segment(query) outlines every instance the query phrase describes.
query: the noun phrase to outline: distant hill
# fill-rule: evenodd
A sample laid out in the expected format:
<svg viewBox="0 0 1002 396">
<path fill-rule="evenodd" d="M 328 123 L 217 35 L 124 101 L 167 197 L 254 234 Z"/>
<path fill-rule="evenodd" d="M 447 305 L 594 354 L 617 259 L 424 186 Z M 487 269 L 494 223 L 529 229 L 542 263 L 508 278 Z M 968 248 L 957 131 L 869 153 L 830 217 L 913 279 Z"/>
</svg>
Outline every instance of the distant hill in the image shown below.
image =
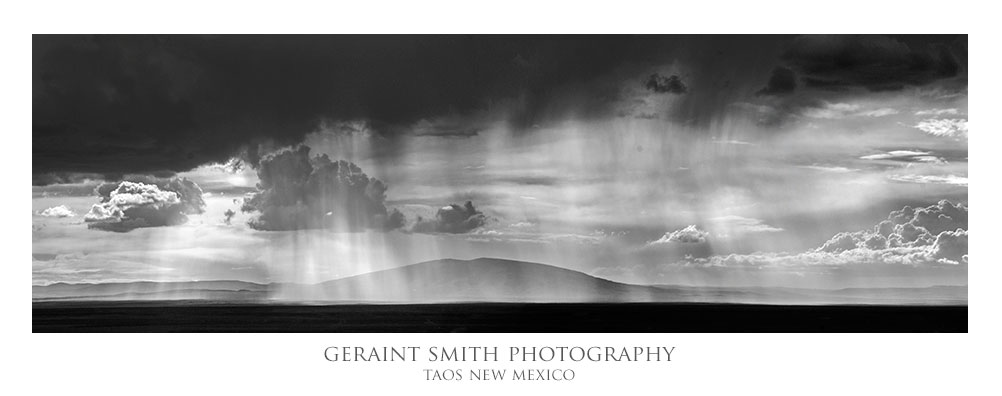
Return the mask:
<svg viewBox="0 0 1002 396">
<path fill-rule="evenodd" d="M 239 281 L 147 282 L 76 284 L 57 283 L 45 286 L 33 286 L 33 301 L 67 300 L 72 301 L 194 300 L 227 302 L 296 303 L 432 303 L 455 302 L 660 302 L 695 303 L 734 303 L 800 305 L 851 304 L 923 305 L 967 305 L 967 286 L 941 286 L 921 288 L 860 288 L 829 290 L 753 287 L 697 287 L 666 285 L 631 285 L 598 278 L 576 271 L 543 264 L 491 258 L 481 258 L 472 260 L 441 259 L 310 285 L 286 284 L 261 284 Z"/>
<path fill-rule="evenodd" d="M 325 282 L 305 291 L 299 299 L 328 301 L 337 300 L 403 302 L 458 302 L 481 301 L 515 302 L 638 302 L 670 300 L 673 291 L 620 283 L 598 278 L 579 272 L 543 264 L 491 258 L 481 258 L 469 261 L 449 259 L 437 260 Z"/>
<path fill-rule="evenodd" d="M 266 298 L 272 285 L 225 280 L 219 281 L 157 282 L 149 281 L 110 283 L 56 283 L 44 286 L 32 286 L 32 300 L 188 300 L 193 299 L 220 300 L 250 300 Z"/>
<path fill-rule="evenodd" d="M 706 302 L 803 305 L 866 304 L 893 305 L 966 305 L 968 288 L 964 286 L 951 286 L 868 288 L 816 289 L 777 287 L 698 287 L 667 285 L 651 285 L 657 288 L 674 291 L 683 295 Z"/>
</svg>

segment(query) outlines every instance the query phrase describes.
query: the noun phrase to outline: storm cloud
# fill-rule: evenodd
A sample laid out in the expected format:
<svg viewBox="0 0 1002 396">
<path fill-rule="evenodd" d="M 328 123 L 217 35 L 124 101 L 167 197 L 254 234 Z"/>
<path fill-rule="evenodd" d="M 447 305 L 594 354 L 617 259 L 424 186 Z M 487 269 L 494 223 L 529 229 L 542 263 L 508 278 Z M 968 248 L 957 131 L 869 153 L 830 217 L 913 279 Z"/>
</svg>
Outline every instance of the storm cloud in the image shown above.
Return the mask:
<svg viewBox="0 0 1002 396">
<path fill-rule="evenodd" d="M 784 67 L 776 67 L 773 71 L 771 76 L 766 86 L 756 93 L 759 95 L 782 95 L 792 93 L 796 88 L 797 84 L 795 74 L 792 70 Z"/>
<path fill-rule="evenodd" d="M 871 91 L 899 90 L 909 86 L 921 86 L 939 80 L 958 76 L 962 66 L 946 44 L 912 46 L 896 38 L 884 36 L 853 35 L 823 36 L 807 35 L 796 38 L 782 58 L 792 68 L 801 73 L 806 86 L 819 89 L 834 90 L 861 87 Z"/>
<path fill-rule="evenodd" d="M 644 85 L 646 89 L 658 93 L 683 94 L 687 92 L 688 88 L 681 80 L 679 76 L 673 75 L 666 77 L 656 73 L 649 76 L 645 81 Z"/>
<path fill-rule="evenodd" d="M 548 106 L 559 87 L 589 82 L 626 62 L 656 59 L 658 44 L 669 39 L 660 37 L 598 36 L 434 36 L 412 35 L 245 36 L 133 35 L 66 36 L 36 35 L 32 37 L 33 172 L 36 185 L 58 181 L 60 172 L 89 173 L 116 177 L 123 174 L 185 171 L 206 163 L 223 163 L 254 144 L 265 143 L 275 147 L 298 143 L 324 119 L 368 121 L 384 134 L 409 133 L 415 124 L 421 134 L 440 134 L 419 121 L 484 112 L 510 102 L 511 117 L 531 126 L 546 114 L 534 113 Z M 463 126 L 449 125 L 467 133 Z"/>
<path fill-rule="evenodd" d="M 670 103 L 639 112 L 638 117 L 666 119 L 695 126 L 713 125 L 733 103 L 755 99 L 756 93 L 780 94 L 791 89 L 790 73 L 799 77 L 796 97 L 808 88 L 817 91 L 861 87 L 871 90 L 888 90 L 966 77 L 966 36 L 902 37 L 863 36 L 809 37 L 755 35 L 733 36 L 581 36 L 447 36 L 417 35 L 249 36 L 133 35 L 64 36 L 36 35 L 32 37 L 32 169 L 34 185 L 101 179 L 118 180 L 130 173 L 166 177 L 210 163 L 225 163 L 235 157 L 245 157 L 251 166 L 272 149 L 300 143 L 323 122 L 365 122 L 392 147 L 404 136 L 474 136 L 491 123 L 501 123 L 516 131 L 534 131 L 536 127 L 571 117 L 615 117 L 631 99 L 629 89 L 670 98 Z M 800 104 L 817 99 L 810 96 L 796 99 Z M 779 109 L 800 107 L 780 104 Z"/>
<path fill-rule="evenodd" d="M 387 186 L 379 180 L 367 176 L 357 165 L 343 160 L 333 161 L 325 154 L 310 157 L 310 147 L 301 145 L 282 149 L 263 157 L 258 167 L 259 191 L 244 201 L 242 208 L 243 212 L 256 212 L 257 216 L 248 223 L 251 227 L 260 230 L 274 231 L 312 229 L 328 229 L 345 232 L 356 232 L 368 229 L 389 230 L 401 227 L 404 221 L 403 215 L 397 210 L 388 211 L 384 204 Z"/>
</svg>

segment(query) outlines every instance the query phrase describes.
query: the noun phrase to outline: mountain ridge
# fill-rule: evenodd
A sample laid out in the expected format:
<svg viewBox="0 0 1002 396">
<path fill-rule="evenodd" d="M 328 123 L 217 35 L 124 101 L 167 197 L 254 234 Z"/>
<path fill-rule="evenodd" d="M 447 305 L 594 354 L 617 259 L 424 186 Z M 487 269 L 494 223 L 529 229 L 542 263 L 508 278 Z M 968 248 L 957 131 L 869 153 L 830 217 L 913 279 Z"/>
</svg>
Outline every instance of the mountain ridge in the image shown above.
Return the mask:
<svg viewBox="0 0 1002 396">
<path fill-rule="evenodd" d="M 278 283 L 260 283 L 230 280 L 156 282 L 150 281 L 100 283 L 59 283 L 32 286 L 32 301 L 194 300 L 273 303 L 337 304 L 342 303 L 412 303 L 501 302 L 612 303 L 631 302 L 792 304 L 804 305 L 857 304 L 915 305 L 922 304 L 967 305 L 967 286 L 957 286 L 821 289 L 808 289 L 781 287 L 709 287 L 666 285 L 640 285 L 623 283 L 597 277 L 578 271 L 546 264 L 498 258 L 482 257 L 473 260 L 445 259 L 433 260 L 312 284 Z"/>
</svg>

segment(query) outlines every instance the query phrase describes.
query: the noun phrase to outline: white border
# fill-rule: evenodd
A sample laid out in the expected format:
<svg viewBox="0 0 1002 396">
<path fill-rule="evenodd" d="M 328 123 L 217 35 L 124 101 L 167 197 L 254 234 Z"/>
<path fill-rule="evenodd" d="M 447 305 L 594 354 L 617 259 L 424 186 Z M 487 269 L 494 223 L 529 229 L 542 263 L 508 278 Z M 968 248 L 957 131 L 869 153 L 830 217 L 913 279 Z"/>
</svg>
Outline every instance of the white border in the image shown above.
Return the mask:
<svg viewBox="0 0 1002 396">
<path fill-rule="evenodd" d="M 448 335 L 367 334 L 243 335 L 198 334 L 70 335 L 31 334 L 27 259 L 32 243 L 23 220 L 16 220 L 4 230 L 4 247 L 12 253 L 4 268 L 7 287 L 3 289 L 4 394 L 332 394 L 345 392 L 467 394 L 549 393 L 618 394 L 636 392 L 663 394 L 908 394 L 974 394 L 998 391 L 989 374 L 995 375 L 998 327 L 995 291 L 999 265 L 989 250 L 998 234 L 998 178 L 991 151 L 1000 146 L 999 133 L 986 121 L 998 112 L 990 92 L 999 92 L 997 80 L 984 72 L 997 69 L 997 12 L 976 2 L 958 1 L 879 2 L 871 1 L 804 2 L 800 1 L 746 2 L 565 2 L 535 0 L 480 3 L 453 1 L 339 3 L 290 1 L 205 2 L 65 1 L 7 4 L 3 16 L 3 109 L 6 116 L 3 164 L 9 178 L 2 206 L 17 219 L 29 216 L 24 209 L 28 194 L 15 192 L 29 183 L 30 135 L 30 33 L 685 33 L 968 33 L 971 50 L 971 107 L 973 132 L 970 143 L 971 207 L 976 215 L 971 219 L 970 334 L 840 335 L 780 334 L 558 334 Z M 672 363 L 664 365 L 610 363 L 565 365 L 577 370 L 577 380 L 567 383 L 432 383 L 420 379 L 422 364 L 333 364 L 323 360 L 323 349 L 330 345 L 665 345 L 677 347 Z"/>
</svg>

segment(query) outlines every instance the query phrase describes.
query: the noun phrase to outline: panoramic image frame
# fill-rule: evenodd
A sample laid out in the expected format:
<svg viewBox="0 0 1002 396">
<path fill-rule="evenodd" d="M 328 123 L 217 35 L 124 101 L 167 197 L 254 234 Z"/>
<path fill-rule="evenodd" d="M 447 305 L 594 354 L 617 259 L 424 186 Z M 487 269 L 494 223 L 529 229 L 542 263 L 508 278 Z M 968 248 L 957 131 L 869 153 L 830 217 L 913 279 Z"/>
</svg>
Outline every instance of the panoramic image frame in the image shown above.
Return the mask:
<svg viewBox="0 0 1002 396">
<path fill-rule="evenodd" d="M 39 332 L 967 332 L 968 230 L 967 35 L 855 35 L 33 35 L 32 40 L 32 330 Z"/>
</svg>

